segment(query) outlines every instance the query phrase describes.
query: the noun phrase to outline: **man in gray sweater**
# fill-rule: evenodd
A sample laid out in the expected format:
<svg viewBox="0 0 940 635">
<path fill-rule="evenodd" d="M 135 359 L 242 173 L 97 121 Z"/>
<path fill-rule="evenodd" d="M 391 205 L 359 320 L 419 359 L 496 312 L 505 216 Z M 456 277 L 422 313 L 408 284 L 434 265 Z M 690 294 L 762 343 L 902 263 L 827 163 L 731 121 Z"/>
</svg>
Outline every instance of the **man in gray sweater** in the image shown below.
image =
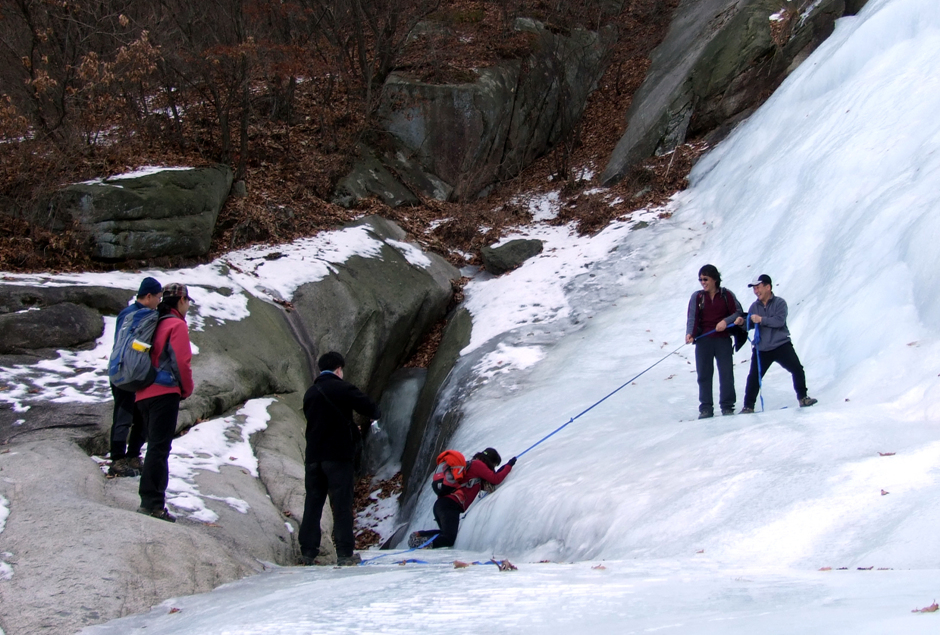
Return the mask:
<svg viewBox="0 0 940 635">
<path fill-rule="evenodd" d="M 740 413 L 753 413 L 763 376 L 774 362 L 778 363 L 792 375 L 794 388 L 801 407 L 811 406 L 818 401 L 808 396 L 804 370 L 792 344 L 786 322 L 788 311 L 786 302 L 773 294 L 771 278 L 766 274 L 761 274 L 748 285 L 754 292 L 757 299 L 749 309 L 748 329 L 756 328 L 755 343 L 744 398 L 744 406 Z"/>
</svg>

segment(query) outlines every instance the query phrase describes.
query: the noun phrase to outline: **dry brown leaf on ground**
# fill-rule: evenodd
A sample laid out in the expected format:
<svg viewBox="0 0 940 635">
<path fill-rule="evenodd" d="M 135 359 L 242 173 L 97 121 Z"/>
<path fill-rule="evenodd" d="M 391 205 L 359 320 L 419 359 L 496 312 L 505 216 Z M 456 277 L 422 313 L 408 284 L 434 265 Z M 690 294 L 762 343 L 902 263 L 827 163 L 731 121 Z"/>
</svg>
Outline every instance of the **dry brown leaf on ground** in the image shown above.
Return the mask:
<svg viewBox="0 0 940 635">
<path fill-rule="evenodd" d="M 604 565 L 600 564 L 597 565 L 592 567 L 592 570 L 606 570 L 606 568 Z"/>
<path fill-rule="evenodd" d="M 831 571 L 832 569 L 832 567 L 828 567 L 822 567 L 818 570 L 821 571 Z"/>
<path fill-rule="evenodd" d="M 503 560 L 497 561 L 496 559 L 491 561 L 498 566 L 499 571 L 512 571 L 517 570 L 517 567 L 507 560 Z"/>
<path fill-rule="evenodd" d="M 919 609 L 915 609 L 910 612 L 930 613 L 937 612 L 940 607 L 935 600 L 932 605 Z"/>
<path fill-rule="evenodd" d="M 887 494 L 891 493 L 883 489 L 881 491 L 881 495 L 883 496 L 885 495 L 889 495 Z"/>
<path fill-rule="evenodd" d="M 879 452 L 879 456 L 893 456 L 897 453 L 894 452 L 891 452 L 885 453 Z"/>
<path fill-rule="evenodd" d="M 456 560 L 453 563 L 455 569 L 459 569 L 466 568 L 470 566 L 470 564 L 462 561 Z"/>
</svg>

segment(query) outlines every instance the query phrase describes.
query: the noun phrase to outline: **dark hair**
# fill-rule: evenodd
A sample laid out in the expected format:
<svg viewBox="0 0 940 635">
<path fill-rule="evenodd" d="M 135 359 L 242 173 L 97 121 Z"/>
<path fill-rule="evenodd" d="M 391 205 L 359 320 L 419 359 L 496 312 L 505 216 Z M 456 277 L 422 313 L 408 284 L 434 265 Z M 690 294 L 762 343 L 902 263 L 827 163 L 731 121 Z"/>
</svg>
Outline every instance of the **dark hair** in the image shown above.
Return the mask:
<svg viewBox="0 0 940 635">
<path fill-rule="evenodd" d="M 720 287 L 721 280 L 721 276 L 718 270 L 714 265 L 710 264 L 705 264 L 699 271 L 698 276 L 706 276 L 716 281 L 716 285 Z"/>
<path fill-rule="evenodd" d="M 493 448 L 488 448 L 474 455 L 472 459 L 481 460 L 488 465 L 491 469 L 495 469 L 501 462 L 501 458 L 498 452 Z"/>
<path fill-rule="evenodd" d="M 345 366 L 345 361 L 343 357 L 339 352 L 331 351 L 322 355 L 318 360 L 317 365 L 321 372 L 324 371 L 334 371 Z"/>
<path fill-rule="evenodd" d="M 179 302 L 182 298 L 181 296 L 163 296 L 163 297 L 157 307 L 158 315 L 161 317 L 168 314 L 172 309 L 176 309 Z"/>
</svg>

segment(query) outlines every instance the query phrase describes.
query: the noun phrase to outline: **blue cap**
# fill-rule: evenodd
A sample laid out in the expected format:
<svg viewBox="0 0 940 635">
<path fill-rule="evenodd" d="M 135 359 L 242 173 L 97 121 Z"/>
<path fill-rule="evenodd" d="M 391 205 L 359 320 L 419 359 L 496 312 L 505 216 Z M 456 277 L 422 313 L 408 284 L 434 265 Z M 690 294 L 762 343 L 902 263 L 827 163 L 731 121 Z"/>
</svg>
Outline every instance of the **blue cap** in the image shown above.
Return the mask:
<svg viewBox="0 0 940 635">
<path fill-rule="evenodd" d="M 142 297 L 151 294 L 157 295 L 161 293 L 162 289 L 162 285 L 153 277 L 145 277 L 141 283 L 136 297 Z"/>
</svg>

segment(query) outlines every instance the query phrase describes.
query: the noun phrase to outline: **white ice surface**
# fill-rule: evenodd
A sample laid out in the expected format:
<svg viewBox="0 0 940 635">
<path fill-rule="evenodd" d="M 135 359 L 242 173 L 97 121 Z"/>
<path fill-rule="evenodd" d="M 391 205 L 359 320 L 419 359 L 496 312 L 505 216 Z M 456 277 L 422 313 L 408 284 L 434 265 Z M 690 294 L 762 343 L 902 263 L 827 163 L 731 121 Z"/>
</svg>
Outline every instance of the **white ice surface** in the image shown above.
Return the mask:
<svg viewBox="0 0 940 635">
<path fill-rule="evenodd" d="M 417 553 L 431 564 L 381 565 L 397 555 L 355 569 L 283 569 L 226 586 L 214 593 L 168 601 L 152 613 L 89 629 L 87 633 L 448 633 L 459 630 L 548 633 L 940 633 L 940 613 L 912 613 L 940 597 L 940 339 L 940 296 L 936 244 L 940 229 L 940 17 L 935 0 L 870 0 L 859 16 L 840 20 L 834 33 L 743 126 L 699 163 L 672 216 L 634 233 L 615 226 L 590 241 L 561 237 L 516 272 L 469 286 L 475 329 L 468 356 L 538 337 L 544 356 L 528 368 L 483 377 L 465 404 L 466 414 L 450 446 L 470 453 L 491 444 L 508 457 L 521 451 L 647 367 L 666 360 L 522 458 L 500 490 L 470 508 L 454 550 Z M 789 327 L 818 406 L 799 410 L 786 372 L 773 367 L 764 380 L 764 413 L 697 421 L 697 391 L 690 347 L 682 347 L 686 305 L 702 264 L 717 264 L 726 285 L 748 303 L 747 280 L 767 272 L 790 307 Z M 495 555 L 511 559 L 520 570 L 500 573 L 489 564 L 456 571 L 445 563 Z M 430 491 L 420 500 L 412 528 L 432 527 Z M 749 352 L 735 355 L 739 408 Z M 570 276 L 558 286 L 550 273 Z M 549 340 L 554 323 L 560 340 Z"/>
</svg>

